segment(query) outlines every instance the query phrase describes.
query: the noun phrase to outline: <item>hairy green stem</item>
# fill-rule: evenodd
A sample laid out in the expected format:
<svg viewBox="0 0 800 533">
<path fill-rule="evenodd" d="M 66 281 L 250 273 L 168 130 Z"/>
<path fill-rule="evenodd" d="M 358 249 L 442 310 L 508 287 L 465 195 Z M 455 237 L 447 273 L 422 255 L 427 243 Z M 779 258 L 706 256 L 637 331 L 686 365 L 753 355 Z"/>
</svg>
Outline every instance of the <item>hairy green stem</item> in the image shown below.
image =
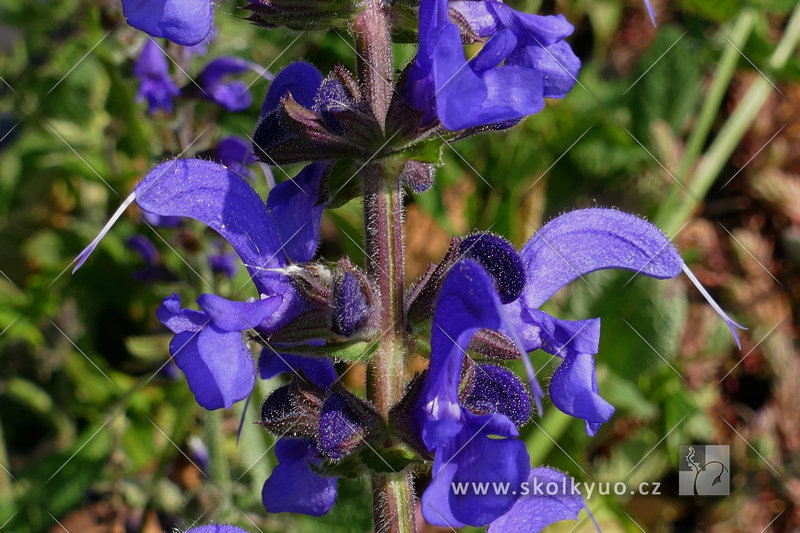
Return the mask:
<svg viewBox="0 0 800 533">
<path fill-rule="evenodd" d="M 366 169 L 364 205 L 366 228 L 367 273 L 377 283 L 380 297 L 379 307 L 381 339 L 377 350 L 370 360 L 367 373 L 367 395 L 387 422 L 390 409 L 402 398 L 404 392 L 406 349 L 403 294 L 402 189 L 396 176 L 389 172 L 385 175 L 381 164 Z M 409 471 L 388 474 L 378 473 L 371 476 L 373 495 L 373 515 L 377 532 L 405 533 L 414 531 L 414 513 L 412 480 Z"/>
<path fill-rule="evenodd" d="M 367 396 L 387 423 L 390 410 L 403 397 L 405 385 L 406 331 L 404 320 L 404 275 L 402 222 L 403 218 L 402 189 L 398 179 L 399 168 L 389 162 L 377 161 L 361 169 L 364 186 L 364 206 L 367 274 L 377 285 L 379 296 L 377 308 L 381 336 L 377 350 L 370 359 L 367 370 Z M 390 23 L 383 0 L 366 0 L 364 9 L 352 23 L 356 42 L 359 82 L 382 131 L 386 132 L 386 119 L 393 91 L 393 73 Z M 415 531 L 414 500 L 411 473 L 407 469 L 396 473 L 373 473 L 370 478 L 373 497 L 373 515 L 375 531 L 379 533 L 407 533 Z"/>
<path fill-rule="evenodd" d="M 656 223 L 668 234 L 673 234 L 689 219 L 704 197 L 761 109 L 774 88 L 766 77 L 759 75 L 755 79 L 744 96 L 717 135 L 706 153 L 702 158 L 688 186 L 688 195 L 679 201 L 679 197 L 683 196 L 677 185 L 668 197 L 656 217 Z M 800 4 L 795 9 L 788 23 L 784 34 L 769 61 L 770 70 L 776 70 L 783 67 L 800 40 Z M 693 163 L 689 161 L 683 164 L 689 169 Z M 720 77 L 720 84 L 725 79 Z"/>
</svg>

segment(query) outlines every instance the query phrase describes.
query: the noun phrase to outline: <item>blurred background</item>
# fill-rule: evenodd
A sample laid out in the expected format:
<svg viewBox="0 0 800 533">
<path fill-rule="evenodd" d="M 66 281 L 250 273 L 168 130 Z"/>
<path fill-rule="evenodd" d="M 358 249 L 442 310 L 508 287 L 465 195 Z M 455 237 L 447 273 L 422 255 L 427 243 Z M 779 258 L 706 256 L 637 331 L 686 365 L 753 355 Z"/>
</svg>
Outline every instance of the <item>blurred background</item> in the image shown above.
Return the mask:
<svg viewBox="0 0 800 533">
<path fill-rule="evenodd" d="M 570 41 L 584 66 L 571 94 L 510 130 L 447 145 L 432 190 L 409 198 L 406 222 L 407 284 L 444 255 L 450 238 L 477 229 L 499 233 L 520 247 L 542 223 L 565 210 L 598 205 L 636 213 L 660 225 L 720 305 L 747 328 L 739 351 L 723 323 L 685 277 L 661 282 L 630 274 L 593 274 L 558 293 L 545 309 L 559 318 L 603 318 L 601 350 L 596 358 L 600 392 L 618 411 L 593 439 L 586 436 L 582 424 L 546 404 L 544 416 L 522 430 L 533 464 L 548 464 L 586 482 L 660 483 L 660 495 L 592 495 L 587 504 L 605 531 L 800 531 L 800 369 L 795 328 L 800 285 L 800 60 L 797 51 L 799 28 L 794 0 L 654 1 L 659 25 L 654 28 L 639 0 L 509 1 L 520 12 L 562 13 L 577 27 Z M 207 413 L 196 405 L 183 376 L 168 359 L 169 333 L 153 316 L 162 298 L 176 291 L 188 307 L 204 291 L 244 300 L 256 293 L 224 241 L 188 219 L 170 227 L 144 224 L 137 209 L 129 209 L 82 269 L 73 275 L 69 265 L 152 166 L 177 155 L 210 157 L 222 138 L 251 136 L 268 83 L 252 71 L 238 76 L 254 95 L 248 111 L 232 113 L 206 101 L 178 99 L 172 113 L 148 114 L 146 104 L 135 101 L 138 84 L 131 71 L 147 36 L 127 26 L 116 2 L 0 0 L 0 445 L 0 531 L 158 532 L 216 521 L 235 524 L 252 531 L 371 531 L 369 486 L 340 480 L 338 504 L 325 518 L 265 514 L 260 489 L 275 464 L 272 436 L 255 424 L 259 403 L 281 380 L 260 382 L 246 411 L 242 401 L 229 412 Z M 175 84 L 187 85 L 213 57 L 233 55 L 256 62 L 274 73 L 302 57 L 326 73 L 338 63 L 355 68 L 346 31 L 321 34 L 259 29 L 244 21 L 243 2 L 222 1 L 216 8 L 217 35 L 206 52 L 192 53 L 164 43 Z M 731 495 L 696 500 L 678 494 L 679 445 L 729 445 Z M 363 265 L 361 206 L 355 202 L 325 214 L 321 256 L 331 262 L 346 254 Z M 545 383 L 557 365 L 546 353 L 532 356 Z M 250 166 L 254 187 L 266 197 L 268 184 L 257 165 Z M 414 55 L 413 45 L 395 45 L 398 70 Z M 363 375 L 356 366 L 347 377 L 358 388 Z M 591 520 L 583 519 L 575 530 L 592 531 Z M 300 167 L 273 174 L 279 182 Z M 569 531 L 577 523 L 565 522 L 552 530 Z"/>
</svg>

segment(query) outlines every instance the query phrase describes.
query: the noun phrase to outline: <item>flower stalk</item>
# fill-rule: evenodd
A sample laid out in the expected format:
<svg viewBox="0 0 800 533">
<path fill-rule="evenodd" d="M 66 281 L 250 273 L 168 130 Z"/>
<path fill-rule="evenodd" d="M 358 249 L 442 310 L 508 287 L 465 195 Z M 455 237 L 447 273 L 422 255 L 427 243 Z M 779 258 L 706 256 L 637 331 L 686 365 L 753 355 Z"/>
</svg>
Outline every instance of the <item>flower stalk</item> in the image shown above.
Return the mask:
<svg viewBox="0 0 800 533">
<path fill-rule="evenodd" d="M 364 209 L 367 274 L 378 287 L 379 300 L 378 304 L 380 340 L 378 349 L 369 362 L 367 372 L 367 396 L 387 424 L 390 409 L 402 399 L 405 386 L 406 345 L 404 311 L 404 289 L 402 188 L 399 178 L 399 166 L 384 161 L 363 167 L 364 197 Z M 358 77 L 370 106 L 382 131 L 386 132 L 386 118 L 391 100 L 393 87 L 393 74 L 390 23 L 382 0 L 367 0 L 365 9 L 357 16 L 353 26 L 358 57 Z M 376 531 L 391 533 L 415 532 L 413 487 L 411 473 L 406 469 L 396 473 L 374 473 L 370 478 L 373 496 L 373 517 Z"/>
<path fill-rule="evenodd" d="M 379 305 L 381 337 L 377 351 L 370 360 L 367 371 L 367 396 L 387 422 L 390 409 L 401 400 L 405 388 L 404 371 L 407 345 L 405 337 L 403 291 L 404 272 L 402 238 L 402 188 L 395 174 L 385 165 L 374 165 L 365 175 L 364 215 L 367 222 L 366 235 L 367 271 L 369 276 L 378 283 L 380 299 Z M 377 473 L 371 476 L 373 495 L 373 513 L 376 531 L 397 533 L 414 531 L 413 508 L 413 491 L 409 472 Z"/>
</svg>

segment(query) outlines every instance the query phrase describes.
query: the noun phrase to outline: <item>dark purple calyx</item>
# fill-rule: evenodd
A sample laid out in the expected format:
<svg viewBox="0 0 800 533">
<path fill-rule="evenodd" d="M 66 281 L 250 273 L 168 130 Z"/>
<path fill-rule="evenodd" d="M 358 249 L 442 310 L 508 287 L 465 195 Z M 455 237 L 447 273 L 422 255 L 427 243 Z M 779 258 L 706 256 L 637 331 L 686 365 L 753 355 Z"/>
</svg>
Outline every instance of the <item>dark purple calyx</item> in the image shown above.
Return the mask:
<svg viewBox="0 0 800 533">
<path fill-rule="evenodd" d="M 314 439 L 318 438 L 320 415 L 324 401 L 325 391 L 300 374 L 293 376 L 292 382 L 277 389 L 267 397 L 262 405 L 261 414 L 261 421 L 256 423 L 265 427 L 276 436 Z"/>
<path fill-rule="evenodd" d="M 470 373 L 471 382 L 468 393 L 462 400 L 462 404 L 476 414 L 488 414 L 497 413 L 507 416 L 516 426 L 521 427 L 530 419 L 532 402 L 530 392 L 523 382 L 512 372 L 502 367 L 490 364 L 477 364 Z"/>
<path fill-rule="evenodd" d="M 347 259 L 342 259 L 340 263 L 333 282 L 332 299 L 331 306 L 333 310 L 333 332 L 349 338 L 366 322 L 370 315 L 372 306 L 371 301 L 371 293 L 368 280 L 364 273 L 356 267 Z"/>
<path fill-rule="evenodd" d="M 525 270 L 521 259 L 511 243 L 500 237 L 486 233 L 477 233 L 464 238 L 461 242 L 459 252 L 462 257 L 472 259 L 478 262 L 492 277 L 502 303 L 506 304 L 515 300 L 520 296 L 525 285 Z"/>
<path fill-rule="evenodd" d="M 377 414 L 365 403 L 347 391 L 343 389 L 331 393 L 326 399 L 322 408 L 319 423 L 319 437 L 317 441 L 317 449 L 320 454 L 332 459 L 340 459 L 361 447 L 370 434 L 374 432 Z"/>
</svg>

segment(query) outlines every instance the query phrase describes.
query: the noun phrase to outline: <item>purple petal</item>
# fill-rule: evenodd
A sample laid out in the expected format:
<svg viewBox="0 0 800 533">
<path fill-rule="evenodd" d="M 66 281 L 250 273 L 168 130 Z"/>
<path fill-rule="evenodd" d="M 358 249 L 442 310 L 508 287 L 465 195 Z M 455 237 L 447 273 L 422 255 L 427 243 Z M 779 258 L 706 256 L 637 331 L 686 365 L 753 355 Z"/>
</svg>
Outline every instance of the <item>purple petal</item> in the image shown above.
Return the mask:
<svg viewBox="0 0 800 533">
<path fill-rule="evenodd" d="M 501 22 L 495 14 L 494 8 L 488 7 L 495 2 L 489 2 L 469 0 L 454 0 L 449 3 L 450 9 L 454 10 L 461 15 L 468 24 L 472 31 L 482 37 L 487 37 L 499 31 Z"/>
<path fill-rule="evenodd" d="M 213 20 L 212 2 L 208 0 L 123 0 L 123 13 L 130 25 L 155 37 L 164 37 L 180 45 L 189 46 L 197 44 L 203 40 L 210 32 Z"/>
<path fill-rule="evenodd" d="M 440 461 L 437 453 L 433 469 L 435 473 L 431 481 L 421 497 L 421 504 L 422 514 L 428 522 L 436 526 L 455 528 L 460 528 L 465 525 L 453 516 L 450 503 L 450 496 L 453 490 L 452 481 L 457 469 L 458 464 L 451 462 Z"/>
<path fill-rule="evenodd" d="M 503 29 L 494 34 L 486 43 L 476 56 L 469 61 L 469 67 L 475 71 L 480 72 L 495 68 L 499 65 L 513 52 L 517 45 L 517 40 L 512 31 L 508 29 Z"/>
<path fill-rule="evenodd" d="M 475 260 L 483 266 L 493 279 L 501 301 L 504 305 L 517 299 L 522 292 L 525 282 L 525 272 L 521 259 L 511 243 L 501 237 L 486 233 L 477 233 L 464 238 L 459 246 L 459 252 L 463 257 Z"/>
<path fill-rule="evenodd" d="M 451 131 L 517 118 L 536 113 L 544 107 L 542 77 L 530 75 L 529 69 L 512 66 L 499 67 L 479 74 L 467 66 L 458 28 L 452 24 L 446 24 L 434 34 L 435 44 L 433 60 L 433 71 L 436 87 L 436 104 L 440 121 Z M 465 109 L 471 110 L 466 114 Z"/>
<path fill-rule="evenodd" d="M 137 253 L 142 259 L 146 263 L 151 266 L 157 264 L 160 257 L 160 255 L 154 244 L 148 238 L 140 234 L 132 236 L 125 241 L 127 247 Z"/>
<path fill-rule="evenodd" d="M 481 527 L 488 524 L 509 510 L 519 496 L 519 487 L 527 477 L 529 470 L 529 458 L 524 443 L 512 438 L 495 438 L 516 436 L 516 429 L 508 419 L 501 415 L 477 416 L 467 412 L 467 420 L 461 432 L 451 441 L 437 448 L 434 463 L 432 480 L 422 497 L 423 516 L 433 524 L 448 527 L 460 527 L 465 524 Z M 473 484 L 486 483 L 489 487 L 485 494 L 476 494 Z M 456 494 L 452 484 L 458 487 L 468 483 L 466 493 Z M 506 494 L 492 489 L 496 486 L 503 486 L 507 488 Z"/>
<path fill-rule="evenodd" d="M 599 396 L 593 356 L 586 354 L 572 353 L 567 355 L 563 362 L 555 372 L 550 383 L 550 395 L 554 405 L 561 411 L 572 416 L 586 421 L 586 431 L 588 435 L 594 436 L 602 423 L 608 422 L 615 411 L 614 407 Z"/>
<path fill-rule="evenodd" d="M 405 96 L 409 104 L 425 113 L 421 122 L 427 124 L 437 117 L 447 129 L 455 130 L 491 124 L 507 124 L 539 111 L 544 107 L 544 97 L 561 98 L 574 86 L 581 63 L 564 40 L 574 29 L 563 16 L 540 17 L 517 12 L 501 2 L 491 1 L 451 2 L 450 6 L 459 23 L 465 23 L 477 34 L 488 39 L 477 56 L 468 62 L 465 57 L 459 28 L 448 19 L 448 3 L 440 0 L 423 0 L 420 4 L 420 49 L 409 75 Z"/>
<path fill-rule="evenodd" d="M 656 18 L 656 13 L 652 4 L 649 0 L 644 0 L 645 6 L 647 10 L 649 16 L 654 27 L 658 26 L 657 25 Z"/>
<path fill-rule="evenodd" d="M 239 332 L 256 327 L 266 320 L 281 306 L 283 299 L 280 295 L 276 295 L 251 302 L 243 302 L 233 301 L 211 294 L 202 294 L 197 301 L 214 326 L 224 331 L 235 331 Z"/>
<path fill-rule="evenodd" d="M 328 163 L 313 163 L 308 165 L 294 178 L 281 183 L 271 190 L 267 202 L 267 206 L 277 227 L 286 255 L 295 263 L 301 263 L 311 261 L 318 246 L 320 225 L 324 204 L 318 203 L 320 183 L 323 174 L 328 167 Z"/>
<path fill-rule="evenodd" d="M 543 342 L 541 348 L 548 353 L 565 357 L 565 353 L 572 352 L 595 354 L 599 351 L 600 329 L 600 318 L 577 321 L 570 321 L 557 319 L 540 310 L 526 310 L 521 313 L 540 328 L 540 334 Z"/>
<path fill-rule="evenodd" d="M 180 159 L 163 163 L 151 171 L 135 188 L 136 203 L 145 211 L 162 216 L 184 216 L 199 220 L 218 232 L 230 243 L 240 256 L 262 294 L 272 294 L 278 291 L 273 284 L 282 277 L 272 270 L 285 266 L 276 229 L 262 200 L 244 179 L 217 163 L 193 159 Z"/>
<path fill-rule="evenodd" d="M 237 173 L 249 178 L 251 177 L 250 173 L 246 166 L 255 161 L 250 142 L 238 136 L 229 136 L 219 141 L 215 151 L 215 160 Z"/>
<path fill-rule="evenodd" d="M 572 484 L 570 479 L 564 474 L 553 469 L 541 467 L 531 470 L 527 479 L 528 493 L 517 500 L 509 512 L 492 522 L 489 527 L 488 533 L 537 533 L 547 526 L 558 521 L 571 519 L 576 520 L 581 510 L 585 508 L 585 504 L 581 495 L 572 493 Z M 555 484 L 556 489 L 553 495 L 547 493 L 548 484 Z M 534 487 L 539 487 L 540 491 L 535 491 Z"/>
<path fill-rule="evenodd" d="M 315 358 L 286 354 L 280 354 L 269 348 L 265 347 L 261 353 L 258 366 L 261 379 L 269 379 L 282 373 L 293 373 L 301 370 L 304 376 L 323 389 L 328 389 L 337 378 L 337 374 L 330 359 Z"/>
<path fill-rule="evenodd" d="M 281 438 L 275 446 L 275 454 L 279 463 L 265 483 L 262 492 L 262 500 L 265 508 L 269 513 L 289 512 L 300 513 L 313 516 L 323 516 L 333 507 L 337 494 L 337 478 L 320 476 L 312 471 L 308 461 L 316 455 L 312 442 L 304 440 Z"/>
<path fill-rule="evenodd" d="M 593 208 L 574 211 L 556 218 L 540 229 L 523 247 L 520 254 L 526 266 L 527 279 L 523 295 L 525 305 L 530 309 L 537 309 L 563 286 L 581 276 L 594 271 L 604 269 L 625 269 L 658 279 L 672 278 L 680 274 L 683 262 L 672 244 L 657 227 L 633 215 L 610 209 Z"/>
<path fill-rule="evenodd" d="M 245 344 L 240 331 L 226 332 L 209 324 L 198 332 L 189 331 L 176 334 L 170 343 L 170 352 L 179 368 L 186 374 L 187 381 L 199 404 L 206 409 L 211 410 L 222 408 L 230 409 L 233 404 L 248 397 L 252 391 L 255 381 L 255 367 L 252 356 Z"/>
<path fill-rule="evenodd" d="M 136 97 L 137 102 L 148 101 L 148 112 L 152 114 L 161 109 L 167 112 L 171 112 L 173 108 L 173 98 L 180 94 L 180 90 L 172 80 L 169 73 L 169 64 L 163 52 L 153 40 L 148 40 L 134 66 L 133 73 L 139 80 L 140 84 Z"/>
<path fill-rule="evenodd" d="M 323 81 L 323 76 L 317 69 L 308 63 L 296 62 L 289 65 L 279 72 L 272 83 L 262 106 L 261 116 L 264 116 L 276 110 L 282 99 L 287 93 L 291 93 L 294 100 L 304 107 L 311 109 L 314 105 L 316 93 Z"/>
<path fill-rule="evenodd" d="M 535 71 L 542 77 L 543 91 L 543 96 L 547 98 L 564 98 L 574 86 L 581 66 L 581 62 L 574 53 L 568 43 L 564 41 L 558 41 L 544 48 L 537 43 L 531 45 L 526 48 L 520 48 L 508 57 L 506 65 L 519 65 Z"/>
<path fill-rule="evenodd" d="M 422 408 L 426 415 L 422 425 L 422 438 L 426 445 L 431 450 L 451 440 L 463 425 L 463 414 L 458 402 L 458 385 L 466 349 L 473 335 L 480 329 L 506 330 L 510 329 L 504 317 L 502 306 L 494 288 L 493 280 L 479 264 L 468 259 L 455 264 L 444 281 L 433 320 L 431 339 L 431 361 L 424 391 L 421 396 Z"/>
<path fill-rule="evenodd" d="M 181 298 L 174 292 L 171 296 L 164 298 L 161 305 L 156 311 L 156 317 L 169 329 L 174 333 L 193 332 L 197 332 L 210 323 L 210 319 L 203 313 L 195 310 L 181 308 Z"/>
</svg>

